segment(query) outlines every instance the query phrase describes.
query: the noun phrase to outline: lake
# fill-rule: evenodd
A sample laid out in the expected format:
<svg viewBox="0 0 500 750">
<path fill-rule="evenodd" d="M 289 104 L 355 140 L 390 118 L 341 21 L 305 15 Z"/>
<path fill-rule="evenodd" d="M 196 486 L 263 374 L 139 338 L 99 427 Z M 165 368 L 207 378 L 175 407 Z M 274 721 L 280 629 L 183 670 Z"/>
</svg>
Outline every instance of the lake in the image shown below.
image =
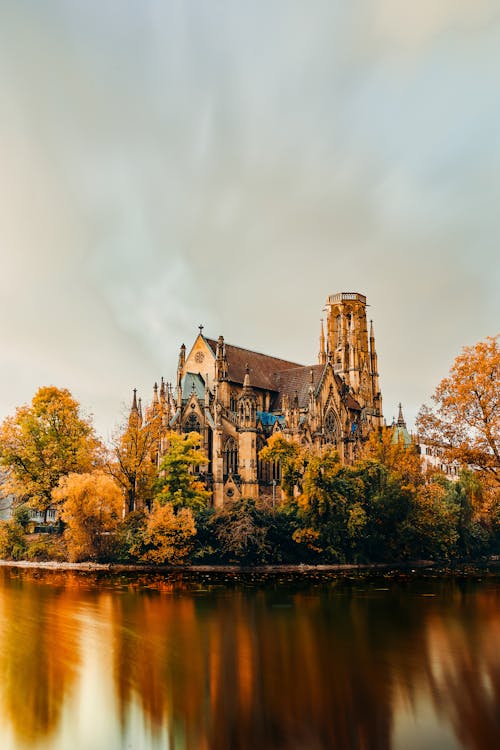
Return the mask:
<svg viewBox="0 0 500 750">
<path fill-rule="evenodd" d="M 100 574 L 38 572 L 3 568 L 0 572 L 0 746 L 2 750 L 164 750 L 168 748 L 202 750 L 314 750 L 340 748 L 415 750 L 423 748 L 491 750 L 499 745 L 500 726 L 500 576 L 477 578 L 329 578 L 325 575 L 310 578 L 194 575 L 108 577 Z"/>
</svg>

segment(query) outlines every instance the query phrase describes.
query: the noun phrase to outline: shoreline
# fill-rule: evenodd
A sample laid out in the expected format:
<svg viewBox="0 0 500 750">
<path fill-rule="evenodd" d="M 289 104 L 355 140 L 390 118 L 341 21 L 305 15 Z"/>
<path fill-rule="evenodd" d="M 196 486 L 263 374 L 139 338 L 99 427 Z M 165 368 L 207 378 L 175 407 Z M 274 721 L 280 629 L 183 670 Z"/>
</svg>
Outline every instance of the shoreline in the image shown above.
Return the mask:
<svg viewBox="0 0 500 750">
<path fill-rule="evenodd" d="M 0 560 L 0 568 L 7 568 L 61 572 L 101 572 L 111 574 L 142 573 L 153 574 L 177 573 L 194 574 L 271 574 L 294 574 L 305 577 L 319 573 L 330 574 L 357 573 L 410 573 L 427 572 L 440 575 L 448 575 L 459 574 L 472 576 L 491 567 L 499 569 L 492 572 L 500 574 L 500 558 L 496 556 L 487 560 L 477 561 L 460 561 L 448 563 L 427 560 L 387 563 L 345 564 L 317 564 L 249 565 L 226 564 L 222 565 L 158 565 L 114 563 L 42 561 L 22 561 Z"/>
</svg>

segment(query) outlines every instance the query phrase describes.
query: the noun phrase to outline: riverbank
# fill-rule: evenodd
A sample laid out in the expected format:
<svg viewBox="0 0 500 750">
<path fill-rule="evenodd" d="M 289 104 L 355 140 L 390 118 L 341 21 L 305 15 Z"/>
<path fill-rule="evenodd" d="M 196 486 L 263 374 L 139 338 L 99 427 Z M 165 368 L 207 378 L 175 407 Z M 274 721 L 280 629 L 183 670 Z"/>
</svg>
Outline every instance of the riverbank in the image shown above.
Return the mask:
<svg viewBox="0 0 500 750">
<path fill-rule="evenodd" d="M 46 571 L 101 572 L 115 574 L 139 573 L 155 575 L 173 573 L 226 575 L 230 574 L 275 575 L 287 574 L 305 577 L 318 574 L 335 575 L 377 573 L 388 575 L 392 573 L 409 575 L 416 574 L 473 576 L 485 572 L 500 573 L 500 557 L 496 556 L 487 560 L 471 562 L 467 561 L 448 563 L 424 560 L 395 563 L 335 564 L 312 565 L 308 564 L 288 565 L 191 565 L 187 566 L 132 564 L 83 562 L 76 563 L 55 561 L 22 561 L 0 560 L 0 567 Z"/>
</svg>

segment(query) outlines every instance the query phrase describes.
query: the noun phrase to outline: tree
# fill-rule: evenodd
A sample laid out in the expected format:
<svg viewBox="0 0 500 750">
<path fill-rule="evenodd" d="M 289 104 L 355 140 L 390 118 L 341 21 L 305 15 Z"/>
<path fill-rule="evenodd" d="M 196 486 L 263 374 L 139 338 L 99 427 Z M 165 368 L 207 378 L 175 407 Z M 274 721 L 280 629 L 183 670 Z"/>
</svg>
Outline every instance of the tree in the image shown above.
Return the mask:
<svg viewBox="0 0 500 750">
<path fill-rule="evenodd" d="M 117 483 L 101 470 L 90 473 L 78 474 L 73 473 L 61 478 L 58 487 L 53 490 L 54 500 L 62 504 L 61 516 L 67 527 L 65 534 L 70 558 L 75 561 L 90 559 L 102 560 L 109 555 L 112 545 L 112 536 L 117 530 L 123 514 L 123 494 Z"/>
<path fill-rule="evenodd" d="M 52 494 L 61 477 L 72 472 L 88 472 L 100 463 L 102 447 L 95 434 L 90 420 L 81 415 L 79 404 L 67 390 L 51 386 L 40 388 L 33 398 L 31 404 L 18 408 L 14 416 L 6 418 L 0 426 L 0 462 L 8 471 L 5 489 L 13 495 L 18 502 L 25 501 L 45 514 L 53 501 Z"/>
<path fill-rule="evenodd" d="M 404 485 L 417 486 L 423 483 L 425 478 L 422 469 L 422 460 L 414 444 L 405 445 L 402 439 L 395 441 L 393 430 L 388 427 L 384 427 L 379 431 L 372 431 L 364 449 L 365 458 L 378 462 L 387 469 L 392 479 L 397 479 Z"/>
<path fill-rule="evenodd" d="M 167 436 L 168 447 L 159 467 L 159 477 L 157 483 L 156 501 L 161 505 L 172 503 L 175 508 L 182 507 L 188 507 L 194 510 L 199 510 L 206 506 L 211 493 L 205 489 L 204 483 L 192 472 L 192 467 L 207 464 L 208 460 L 200 447 L 201 437 L 199 433 L 179 434 L 172 432 Z"/>
<path fill-rule="evenodd" d="M 157 456 L 160 442 L 161 420 L 161 414 L 155 413 L 144 423 L 137 409 L 133 409 L 125 427 L 114 436 L 110 459 L 106 465 L 106 470 L 121 485 L 126 497 L 126 508 L 128 513 L 150 506 L 153 498 L 153 488 L 157 475 Z"/>
<path fill-rule="evenodd" d="M 159 564 L 165 563 L 178 564 L 185 561 L 192 549 L 196 532 L 196 528 L 191 508 L 180 508 L 177 513 L 171 501 L 161 504 L 155 500 L 152 511 L 147 514 L 146 526 L 143 536 L 143 540 L 147 548 L 142 555 L 142 560 Z"/>
<path fill-rule="evenodd" d="M 422 441 L 442 446 L 448 459 L 458 461 L 461 465 L 472 467 L 492 480 L 498 489 L 500 482 L 500 354 L 497 337 L 490 337 L 470 347 L 464 347 L 452 366 L 449 377 L 442 379 L 433 396 L 434 408 L 423 406 L 418 416 L 417 425 Z"/>
<path fill-rule="evenodd" d="M 300 446 L 288 440 L 278 432 L 270 436 L 267 441 L 267 445 L 259 451 L 259 457 L 261 461 L 279 462 L 281 469 L 281 487 L 286 499 L 291 500 L 294 494 L 294 490 L 300 479 L 302 472 L 304 461 L 304 456 Z"/>
<path fill-rule="evenodd" d="M 221 553 L 231 561 L 236 561 L 244 563 L 251 563 L 264 560 L 269 550 L 266 537 L 269 527 L 270 515 L 266 510 L 257 508 L 254 500 L 242 498 L 225 504 L 223 508 L 217 511 L 214 521 L 216 528 L 216 537 L 218 541 Z"/>
</svg>

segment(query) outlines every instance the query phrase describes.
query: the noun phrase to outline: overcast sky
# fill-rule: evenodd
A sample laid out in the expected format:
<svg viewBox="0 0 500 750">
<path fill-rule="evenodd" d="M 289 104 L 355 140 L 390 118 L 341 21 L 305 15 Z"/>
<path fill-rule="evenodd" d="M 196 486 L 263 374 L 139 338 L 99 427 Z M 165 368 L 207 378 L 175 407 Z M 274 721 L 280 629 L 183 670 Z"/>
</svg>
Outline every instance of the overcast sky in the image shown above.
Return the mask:
<svg viewBox="0 0 500 750">
<path fill-rule="evenodd" d="M 462 347 L 499 332 L 500 141 L 500 6 L 497 0 L 333 0 L 283 1 L 191 0 L 0 0 L 0 419 L 31 398 L 41 384 L 70 388 L 107 437 L 136 385 L 148 401 L 155 378 L 174 379 L 179 344 L 190 345 L 202 322 L 208 335 L 308 364 L 317 359 L 320 316 L 327 295 L 341 290 L 367 293 L 376 333 L 385 414 L 389 422 L 402 400 L 410 424 Z"/>
</svg>

